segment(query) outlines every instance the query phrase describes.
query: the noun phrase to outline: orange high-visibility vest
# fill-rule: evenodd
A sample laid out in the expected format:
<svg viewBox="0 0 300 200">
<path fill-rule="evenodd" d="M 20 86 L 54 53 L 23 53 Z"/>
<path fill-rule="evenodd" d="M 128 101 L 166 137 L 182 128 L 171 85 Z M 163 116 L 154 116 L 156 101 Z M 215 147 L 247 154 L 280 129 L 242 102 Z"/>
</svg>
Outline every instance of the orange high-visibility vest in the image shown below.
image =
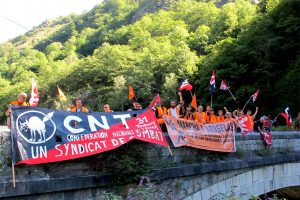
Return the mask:
<svg viewBox="0 0 300 200">
<path fill-rule="evenodd" d="M 189 113 L 191 114 L 189 116 L 185 115 L 184 118 L 184 119 L 193 120 L 193 113 Z"/>
<path fill-rule="evenodd" d="M 224 122 L 225 118 L 225 116 L 223 115 L 221 116 L 216 116 L 216 122 Z"/>
<path fill-rule="evenodd" d="M 87 111 L 86 107 L 82 106 L 81 108 L 81 112 L 87 112 Z M 71 110 L 71 112 L 77 112 L 77 107 L 73 107 Z"/>
<path fill-rule="evenodd" d="M 76 106 L 72 108 L 71 107 L 71 112 L 77 112 L 77 107 Z M 86 107 L 82 106 L 81 108 L 81 112 L 87 112 L 87 111 Z M 76 121 L 72 124 L 76 127 L 77 126 L 77 122 Z"/>
<path fill-rule="evenodd" d="M 18 104 L 20 103 L 16 100 L 17 101 L 14 101 L 10 103 L 11 105 L 20 106 L 29 106 L 29 103 L 25 102 L 21 103 L 23 104 Z"/>
<path fill-rule="evenodd" d="M 176 111 L 176 112 L 178 116 L 179 119 L 180 117 L 180 113 L 178 107 L 177 106 L 175 107 Z M 172 116 L 172 108 L 169 108 L 167 112 L 168 115 L 171 116 Z"/>
<path fill-rule="evenodd" d="M 160 106 L 156 108 L 158 112 L 157 120 L 158 124 L 164 124 L 165 123 L 163 117 L 162 119 L 162 115 L 167 115 L 167 111 L 166 107 L 160 107 Z"/>
<path fill-rule="evenodd" d="M 194 113 L 195 116 L 194 117 L 195 121 L 198 121 L 200 123 L 204 123 L 206 118 L 206 113 L 204 112 L 199 113 L 198 111 Z M 200 116 L 202 117 L 199 117 Z"/>
<path fill-rule="evenodd" d="M 214 115 L 207 115 L 206 118 L 205 122 L 206 121 L 208 123 L 215 123 L 216 121 L 216 116 Z"/>
</svg>

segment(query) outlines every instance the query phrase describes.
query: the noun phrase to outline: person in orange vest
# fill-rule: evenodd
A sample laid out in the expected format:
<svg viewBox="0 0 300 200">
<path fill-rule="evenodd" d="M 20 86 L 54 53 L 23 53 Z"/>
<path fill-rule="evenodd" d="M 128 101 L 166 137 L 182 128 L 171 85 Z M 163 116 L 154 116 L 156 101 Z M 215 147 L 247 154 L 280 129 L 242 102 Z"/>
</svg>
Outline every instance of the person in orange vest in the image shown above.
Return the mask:
<svg viewBox="0 0 300 200">
<path fill-rule="evenodd" d="M 192 105 L 191 107 L 190 103 L 186 109 L 185 116 L 184 114 L 184 119 L 191 120 L 195 119 L 194 118 L 194 113 L 192 111 Z"/>
<path fill-rule="evenodd" d="M 211 107 L 210 109 L 207 113 L 206 120 L 204 120 L 208 123 L 216 123 L 216 116 L 214 115 L 214 111 Z"/>
<path fill-rule="evenodd" d="M 206 108 L 206 112 L 205 110 L 206 114 L 206 115 L 210 112 L 211 108 L 211 106 L 207 105 Z"/>
<path fill-rule="evenodd" d="M 79 98 L 77 100 L 76 98 L 75 104 L 76 106 L 71 107 L 71 112 L 89 112 L 87 108 L 83 106 L 82 100 Z M 75 121 L 73 124 L 74 128 L 75 127 L 77 126 L 77 122 Z"/>
<path fill-rule="evenodd" d="M 25 100 L 27 100 L 27 94 L 24 92 L 20 92 L 18 95 L 17 100 L 10 102 L 9 106 L 10 105 L 19 106 L 29 106 L 29 103 Z M 12 127 L 11 126 L 10 120 L 10 116 L 12 112 L 12 110 L 13 109 L 9 108 L 8 109 L 5 113 L 5 114 L 7 117 L 7 123 L 6 123 L 8 128 Z"/>
<path fill-rule="evenodd" d="M 196 112 L 194 113 L 194 117 L 195 121 L 199 122 L 201 124 L 205 123 L 206 116 L 206 112 L 203 112 L 203 106 L 198 106 L 198 108 Z"/>
<path fill-rule="evenodd" d="M 242 129 L 239 124 L 239 118 L 243 117 L 244 115 L 244 114 L 243 110 L 236 110 L 234 111 L 233 112 L 233 118 L 234 116 L 236 123 L 235 121 L 236 127 L 236 132 L 239 133 L 240 133 Z"/>
<path fill-rule="evenodd" d="M 83 106 L 82 100 L 80 98 L 76 99 L 75 104 L 75 105 L 77 105 L 71 108 L 71 112 L 89 112 L 87 108 Z"/>
<path fill-rule="evenodd" d="M 254 120 L 258 112 L 258 107 L 256 107 L 256 110 L 254 114 L 252 115 L 251 116 L 252 112 L 251 110 L 247 110 L 247 113 L 246 114 L 250 120 L 253 125 L 254 125 Z"/>
<path fill-rule="evenodd" d="M 172 116 L 177 118 L 181 118 L 182 117 L 182 113 L 184 113 L 183 101 L 182 96 L 180 91 L 178 94 L 180 98 L 180 102 L 177 106 L 175 100 L 171 100 L 171 109 L 170 107 L 167 111 L 167 115 Z"/>
<path fill-rule="evenodd" d="M 218 110 L 218 116 L 216 116 L 216 122 L 224 122 L 225 118 L 225 116 L 223 114 L 223 110 Z"/>
<path fill-rule="evenodd" d="M 104 104 L 103 109 L 104 107 L 104 112 L 113 112 L 110 108 L 109 104 Z"/>
<path fill-rule="evenodd" d="M 225 121 L 227 124 L 226 130 L 233 130 L 231 131 L 235 130 L 236 126 L 236 120 L 232 117 L 232 113 L 227 111 L 225 115 L 224 123 Z"/>
<path fill-rule="evenodd" d="M 163 115 L 167 115 L 167 109 L 164 105 L 163 107 L 164 101 L 161 97 L 160 99 L 160 103 L 157 104 L 156 108 L 155 113 L 157 120 L 158 124 L 160 124 L 160 125 L 165 123 L 163 118 L 162 117 Z"/>
</svg>

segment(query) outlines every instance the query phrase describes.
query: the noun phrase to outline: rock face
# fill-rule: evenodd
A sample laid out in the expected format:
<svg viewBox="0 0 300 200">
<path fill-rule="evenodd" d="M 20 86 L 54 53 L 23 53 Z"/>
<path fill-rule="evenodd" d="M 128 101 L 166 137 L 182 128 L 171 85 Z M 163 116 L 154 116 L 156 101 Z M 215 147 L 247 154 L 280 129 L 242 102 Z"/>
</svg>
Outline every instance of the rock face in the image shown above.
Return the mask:
<svg viewBox="0 0 300 200">
<path fill-rule="evenodd" d="M 252 173 L 258 170 L 266 171 L 264 168 L 268 166 L 284 166 L 282 173 L 292 173 L 292 169 L 287 163 L 295 162 L 292 166 L 297 165 L 297 161 L 300 161 L 300 132 L 275 132 L 272 134 L 273 142 L 272 148 L 265 146 L 259 134 L 253 133 L 244 136 L 237 134 L 236 139 L 237 152 L 233 153 L 224 153 L 208 151 L 185 147 L 176 149 L 172 148 L 173 156 L 171 156 L 167 148 L 152 144 L 140 143 L 146 147 L 144 149 L 149 169 L 145 174 L 144 181 L 140 181 L 140 186 L 136 183 L 122 187 L 122 191 L 118 192 L 123 198 L 134 199 L 182 199 L 187 197 L 191 198 L 202 191 L 205 195 L 205 189 L 214 187 L 223 181 L 229 185 L 235 183 L 237 177 L 244 182 L 250 182 L 250 176 L 244 175 L 252 172 L 251 180 L 258 175 Z M 96 168 L 95 164 L 102 165 L 102 160 L 95 156 L 55 163 L 51 163 L 39 165 L 19 165 L 15 166 L 16 176 L 16 188 L 13 188 L 12 182 L 11 151 L 10 132 L 1 126 L 0 137 L 0 197 L 6 197 L 10 199 L 30 199 L 34 198 L 41 199 L 104 199 L 110 197 L 119 197 L 111 186 L 115 184 L 113 164 L 104 167 Z M 118 176 L 126 176 L 125 172 L 119 172 Z M 226 189 L 221 188 L 216 191 L 222 191 Z M 118 152 L 117 148 L 116 150 L 110 152 Z M 105 154 L 106 157 L 111 154 Z"/>
</svg>

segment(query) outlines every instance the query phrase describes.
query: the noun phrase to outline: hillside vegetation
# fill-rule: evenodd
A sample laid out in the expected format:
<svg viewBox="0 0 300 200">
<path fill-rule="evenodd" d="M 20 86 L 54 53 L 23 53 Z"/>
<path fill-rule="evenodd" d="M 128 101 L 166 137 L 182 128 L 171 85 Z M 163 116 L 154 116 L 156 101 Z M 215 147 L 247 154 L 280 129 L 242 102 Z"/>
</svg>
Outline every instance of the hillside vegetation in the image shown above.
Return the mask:
<svg viewBox="0 0 300 200">
<path fill-rule="evenodd" d="M 30 93 L 32 77 L 36 79 L 41 97 L 39 106 L 57 108 L 56 85 L 60 86 L 68 98 L 71 105 L 71 98 L 82 97 L 90 109 L 96 111 L 101 110 L 103 104 L 108 102 L 114 110 L 122 110 L 131 105 L 128 99 L 128 85 L 133 84 L 136 96 L 146 106 L 159 90 L 166 100 L 177 98 L 178 84 L 178 77 L 186 77 L 194 87 L 192 92 L 197 94 L 198 103 L 205 104 L 210 103 L 209 82 L 212 70 L 216 71 L 216 82 L 218 88 L 222 79 L 226 80 L 237 100 L 235 103 L 227 91 L 217 91 L 213 96 L 213 104 L 217 109 L 226 106 L 230 109 L 241 108 L 258 87 L 261 93 L 256 102 L 250 104 L 248 108 L 261 107 L 260 114 L 276 114 L 289 105 L 294 117 L 300 110 L 300 83 L 299 79 L 300 69 L 300 0 L 262 0 L 257 4 L 250 0 L 221 1 L 201 0 L 106 0 L 90 11 L 81 15 L 74 14 L 56 19 L 46 21 L 27 33 L 0 45 L 0 85 L 2 89 L 0 93 L 1 111 L 0 117 L 3 121 L 8 102 L 15 99 L 18 92 L 23 91 Z M 188 92 L 185 97 L 188 103 L 191 97 Z"/>
</svg>

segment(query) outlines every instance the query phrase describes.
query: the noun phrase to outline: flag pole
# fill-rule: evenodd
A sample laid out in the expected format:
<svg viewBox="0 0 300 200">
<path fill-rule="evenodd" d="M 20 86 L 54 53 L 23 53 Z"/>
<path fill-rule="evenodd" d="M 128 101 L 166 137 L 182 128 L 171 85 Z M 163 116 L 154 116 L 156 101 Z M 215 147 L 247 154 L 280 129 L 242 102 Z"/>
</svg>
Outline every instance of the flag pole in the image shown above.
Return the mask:
<svg viewBox="0 0 300 200">
<path fill-rule="evenodd" d="M 282 113 L 279 113 L 274 119 L 274 121 L 277 120 L 278 116 Z"/>
<path fill-rule="evenodd" d="M 13 126 L 14 126 L 13 121 L 13 116 L 11 112 L 10 114 L 10 126 L 11 132 L 10 137 L 11 135 L 11 141 L 12 153 L 13 155 L 14 149 L 14 144 L 12 132 Z M 12 159 L 12 169 L 13 185 L 14 189 L 16 186 L 15 173 L 15 169 L 13 161 L 15 159 Z M 16 156 L 12 155 L 13 158 Z"/>
<path fill-rule="evenodd" d="M 189 90 L 192 97 L 193 99 L 193 96 L 191 90 Z"/>
<path fill-rule="evenodd" d="M 212 107 L 212 93 L 211 95 L 211 109 Z"/>
<path fill-rule="evenodd" d="M 252 97 L 253 96 L 251 96 L 242 109 L 242 112 L 244 110 L 246 106 L 250 101 Z"/>
<path fill-rule="evenodd" d="M 236 100 L 236 99 L 233 95 L 229 88 L 228 89 L 229 93 L 230 93 L 234 100 L 235 102 Z"/>
<path fill-rule="evenodd" d="M 170 148 L 170 146 L 168 146 L 168 150 L 169 150 L 171 156 L 173 156 L 173 154 Z"/>
<path fill-rule="evenodd" d="M 13 186 L 15 189 L 16 185 L 15 174 L 15 170 L 13 162 L 12 163 L 12 170 L 13 182 Z"/>
</svg>

